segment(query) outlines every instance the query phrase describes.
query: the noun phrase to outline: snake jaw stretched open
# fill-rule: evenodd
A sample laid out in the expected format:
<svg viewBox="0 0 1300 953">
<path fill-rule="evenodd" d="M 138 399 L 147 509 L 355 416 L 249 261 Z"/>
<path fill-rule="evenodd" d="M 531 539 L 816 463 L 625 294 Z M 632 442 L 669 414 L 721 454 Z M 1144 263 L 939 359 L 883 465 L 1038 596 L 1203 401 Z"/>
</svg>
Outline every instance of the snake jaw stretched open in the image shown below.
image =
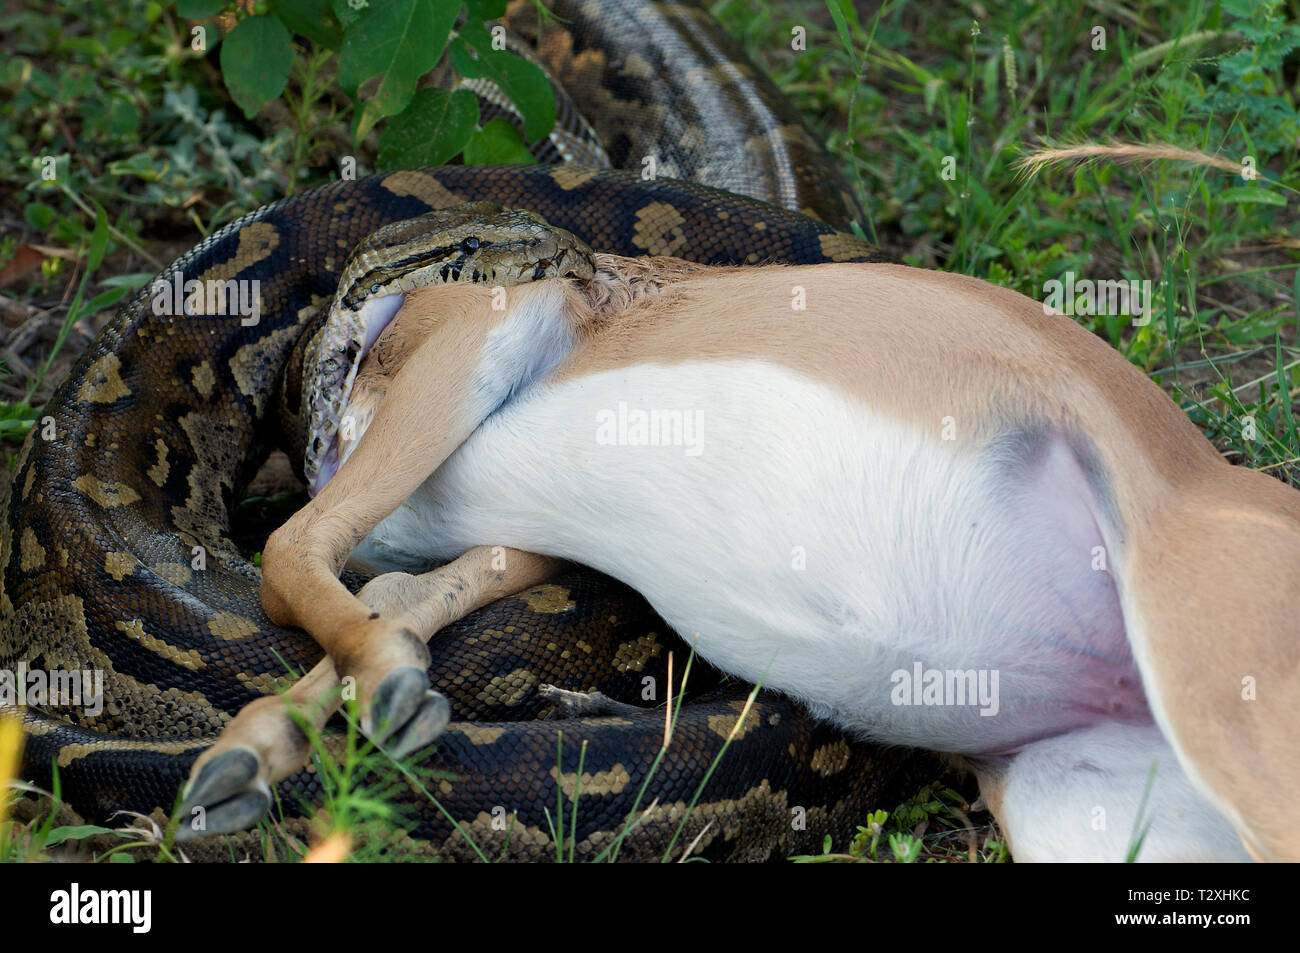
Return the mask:
<svg viewBox="0 0 1300 953">
<path fill-rule="evenodd" d="M 332 477 L 339 467 L 339 431 L 360 365 L 376 341 L 400 309 L 406 293 L 417 288 L 459 282 L 478 283 L 499 289 L 552 277 L 590 279 L 595 272 L 594 255 L 586 243 L 569 232 L 551 227 L 539 216 L 523 209 L 506 209 L 489 202 L 471 202 L 382 226 L 359 243 L 346 265 L 328 315 L 307 356 L 304 369 L 308 430 L 303 472 L 313 497 Z"/>
</svg>

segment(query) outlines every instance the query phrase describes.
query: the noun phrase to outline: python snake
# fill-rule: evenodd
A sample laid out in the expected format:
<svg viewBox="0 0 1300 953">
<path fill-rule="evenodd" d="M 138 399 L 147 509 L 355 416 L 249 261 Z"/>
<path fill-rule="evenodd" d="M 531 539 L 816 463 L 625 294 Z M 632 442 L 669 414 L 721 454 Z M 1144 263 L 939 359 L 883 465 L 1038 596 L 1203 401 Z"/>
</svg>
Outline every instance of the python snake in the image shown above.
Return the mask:
<svg viewBox="0 0 1300 953">
<path fill-rule="evenodd" d="M 872 246 L 832 227 L 852 219 L 826 157 L 770 82 L 744 60 L 702 9 L 691 4 L 627 2 L 551 4 L 565 25 L 530 33 L 540 56 L 589 118 L 614 161 L 640 170 L 640 156 L 660 154 L 659 173 L 698 179 L 731 191 L 630 172 L 555 166 L 452 167 L 399 171 L 322 187 L 256 210 L 215 233 L 167 269 L 162 278 L 260 282 L 260 312 L 255 324 L 229 314 L 156 314 L 149 287 L 123 308 L 78 362 L 46 407 L 55 429 L 36 428 L 21 449 L 0 523 L 0 669 L 101 671 L 105 706 L 97 715 L 75 707 L 25 707 L 24 777 L 48 791 L 56 764 L 63 801 L 83 819 L 104 823 L 118 810 L 166 818 L 195 758 L 241 707 L 311 667 L 322 655 L 309 635 L 272 626 L 259 606 L 259 571 L 231 539 L 232 510 L 252 475 L 275 445 L 303 460 L 302 360 L 352 249 L 378 228 L 438 208 L 481 200 L 531 211 L 602 251 L 626 255 L 672 255 L 707 264 L 876 260 Z M 409 830 L 405 850 L 446 859 L 555 859 L 550 827 L 559 798 L 567 815 L 577 794 L 576 829 L 566 828 L 576 859 L 597 857 L 624 823 L 663 740 L 668 654 L 673 651 L 679 676 L 689 651 L 636 594 L 614 581 L 575 566 L 551 582 L 489 606 L 438 634 L 432 642 L 431 686 L 449 698 L 456 719 L 424 766 L 446 773 L 425 791 L 401 790 Z M 657 859 L 665 852 L 727 735 L 735 735 L 675 845 L 712 859 L 759 860 L 819 849 L 828 834 L 841 847 L 870 809 L 896 804 L 936 771 L 928 754 L 881 750 L 844 736 L 778 695 L 762 692 L 743 725 L 735 726 L 749 689 L 696 665 L 672 742 L 640 806 L 646 811 L 619 859 Z M 648 707 L 644 715 L 538 721 L 551 705 L 535 689 L 542 682 Z M 310 766 L 278 786 L 280 824 L 305 836 L 308 809 L 323 796 L 318 769 Z M 254 834 L 219 840 L 213 857 L 256 852 Z"/>
</svg>

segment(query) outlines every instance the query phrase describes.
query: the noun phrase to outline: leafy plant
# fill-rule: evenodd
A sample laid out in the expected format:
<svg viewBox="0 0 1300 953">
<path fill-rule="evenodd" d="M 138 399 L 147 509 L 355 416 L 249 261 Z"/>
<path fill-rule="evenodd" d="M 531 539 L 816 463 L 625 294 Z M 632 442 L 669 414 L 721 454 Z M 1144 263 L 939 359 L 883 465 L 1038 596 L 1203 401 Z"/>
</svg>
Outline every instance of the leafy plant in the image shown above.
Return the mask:
<svg viewBox="0 0 1300 953">
<path fill-rule="evenodd" d="M 1292 51 L 1300 47 L 1300 24 L 1289 21 L 1284 0 L 1221 0 L 1220 5 L 1229 30 L 1246 40 L 1240 49 L 1218 60 L 1216 82 L 1198 100 L 1195 111 L 1206 116 L 1233 116 L 1244 145 L 1270 155 L 1295 144 L 1300 135 L 1300 113 L 1284 95 L 1281 80 L 1285 60 Z"/>
<path fill-rule="evenodd" d="M 190 19 L 235 18 L 234 26 L 221 42 L 220 63 L 225 86 L 248 119 L 287 92 L 294 72 L 311 80 L 303 83 L 298 103 L 313 101 L 322 94 L 314 80 L 325 63 L 337 54 L 337 83 L 353 102 L 351 132 L 354 144 L 359 144 L 382 123 L 387 123 L 379 140 L 378 163 L 381 168 L 444 163 L 463 152 L 468 162 L 533 162 L 517 129 L 506 120 L 481 123 L 477 99 L 470 91 L 418 85 L 447 57 L 455 77 L 491 81 L 512 101 L 520 115 L 523 135 L 531 143 L 545 137 L 555 124 L 556 106 L 549 82 L 542 69 L 506 49 L 504 29 L 486 23 L 505 14 L 506 0 L 259 0 L 248 13 L 221 0 L 176 0 L 177 14 Z"/>
<path fill-rule="evenodd" d="M 966 814 L 966 798 L 959 792 L 938 781 L 928 784 L 892 812 L 876 810 L 868 814 L 843 853 L 834 853 L 831 836 L 826 836 L 821 855 L 802 855 L 790 858 L 796 863 L 939 862 L 968 859 L 995 862 L 1007 860 L 1005 848 L 985 831 L 977 833 Z"/>
</svg>

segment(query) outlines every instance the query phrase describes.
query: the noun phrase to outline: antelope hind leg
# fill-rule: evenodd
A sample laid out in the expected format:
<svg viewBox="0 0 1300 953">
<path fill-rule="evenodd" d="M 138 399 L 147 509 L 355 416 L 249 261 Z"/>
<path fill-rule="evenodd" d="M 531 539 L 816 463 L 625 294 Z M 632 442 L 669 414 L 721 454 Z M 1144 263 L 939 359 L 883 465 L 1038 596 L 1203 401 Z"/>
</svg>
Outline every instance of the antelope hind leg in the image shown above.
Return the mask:
<svg viewBox="0 0 1300 953">
<path fill-rule="evenodd" d="M 1102 723 L 1032 743 L 1008 759 L 974 761 L 982 795 L 1006 833 L 1008 843 L 1016 862 L 1123 862 L 1131 856 L 1138 862 L 1242 862 L 1251 860 L 1227 818 L 1199 791 L 1182 767 L 1172 747 L 1154 724 Z"/>
<path fill-rule="evenodd" d="M 1300 499 L 1293 489 L 1262 473 L 1224 465 L 1215 483 L 1172 508 L 1138 544 L 1129 586 L 1134 604 L 1129 634 L 1156 719 L 1188 776 L 1200 791 L 1229 818 L 1256 860 L 1300 861 L 1300 830 L 1294 820 L 1294 793 L 1300 786 L 1300 758 L 1295 751 L 1300 732 L 1300 657 L 1296 623 L 1300 589 Z"/>
<path fill-rule="evenodd" d="M 1142 820 L 1151 824 L 1137 859 L 1158 861 L 1299 860 L 1300 840 L 1290 803 L 1300 782 L 1300 760 L 1295 754 L 1300 708 L 1300 671 L 1296 664 L 1296 593 L 1300 591 L 1300 506 L 1294 490 L 1264 474 L 1224 464 L 1187 480 L 1146 512 L 1120 563 L 1126 631 L 1155 723 L 1146 725 L 1103 723 L 1030 744 L 1008 759 L 975 763 L 984 796 L 1005 828 L 1017 860 L 1124 860 L 1134 839 L 1145 785 L 1155 771 Z"/>
</svg>

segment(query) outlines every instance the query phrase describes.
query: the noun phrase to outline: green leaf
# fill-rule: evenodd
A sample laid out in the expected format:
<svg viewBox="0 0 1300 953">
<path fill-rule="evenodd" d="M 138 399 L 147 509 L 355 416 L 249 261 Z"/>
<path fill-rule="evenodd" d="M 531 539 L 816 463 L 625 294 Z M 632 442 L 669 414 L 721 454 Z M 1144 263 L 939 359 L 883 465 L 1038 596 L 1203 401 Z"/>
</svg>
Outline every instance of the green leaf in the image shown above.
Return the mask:
<svg viewBox="0 0 1300 953">
<path fill-rule="evenodd" d="M 113 99 L 107 114 L 107 124 L 111 132 L 120 135 L 133 135 L 137 133 L 141 119 L 139 112 L 131 101 L 124 99 Z"/>
<path fill-rule="evenodd" d="M 841 4 L 845 0 L 826 0 L 826 6 L 832 18 L 844 49 L 849 56 L 855 71 L 860 71 L 857 55 L 848 26 L 844 10 Z"/>
<path fill-rule="evenodd" d="M 1283 207 L 1287 204 L 1284 196 L 1261 187 L 1255 186 L 1240 186 L 1226 190 L 1218 195 L 1218 200 L 1229 203 L 1244 203 L 1265 204 L 1274 206 Z"/>
<path fill-rule="evenodd" d="M 115 54 L 138 41 L 138 32 L 124 28 L 118 28 L 109 31 L 106 38 L 107 49 L 110 54 Z"/>
<path fill-rule="evenodd" d="M 1297 269 L 1293 281 L 1293 303 L 1297 312 L 1297 322 L 1300 323 L 1300 269 Z"/>
<path fill-rule="evenodd" d="M 142 287 L 149 283 L 156 276 L 152 273 L 146 272 L 137 272 L 110 276 L 100 283 L 106 287 L 123 287 L 129 290 L 134 290 Z"/>
<path fill-rule="evenodd" d="M 419 78 L 434 67 L 440 59 L 460 8 L 460 3 L 442 0 L 374 0 L 356 21 L 345 30 L 340 56 L 338 76 L 339 85 L 355 99 L 360 85 L 373 77 L 383 75 L 379 86 L 358 110 L 354 130 L 354 140 L 362 140 L 380 119 L 402 112 L 411 101 Z"/>
<path fill-rule="evenodd" d="M 84 314 L 93 314 L 111 307 L 115 305 L 131 293 L 131 288 L 115 287 L 102 292 L 85 304 L 82 310 Z"/>
<path fill-rule="evenodd" d="M 487 123 L 482 129 L 475 131 L 464 148 L 464 162 L 471 165 L 499 163 L 535 163 L 536 160 L 528 150 L 515 126 L 504 118 L 496 118 Z"/>
<path fill-rule="evenodd" d="M 336 51 L 340 49 L 343 39 L 342 28 L 333 13 L 330 0 L 277 0 L 273 12 L 291 32 L 304 37 L 322 47 Z"/>
<path fill-rule="evenodd" d="M 226 0 L 177 0 L 176 5 L 177 14 L 184 19 L 203 19 L 213 16 L 222 10 L 226 5 Z"/>
<path fill-rule="evenodd" d="M 1290 393 L 1292 381 L 1290 373 L 1286 367 L 1282 349 L 1280 322 L 1278 329 L 1275 333 L 1275 354 L 1278 389 L 1278 396 L 1285 420 L 1287 434 L 1293 438 L 1296 434 L 1296 424 L 1291 404 Z"/>
<path fill-rule="evenodd" d="M 139 178 L 147 182 L 157 182 L 163 180 L 169 168 L 168 164 L 160 165 L 156 157 L 146 152 L 138 152 L 131 155 L 127 158 L 110 162 L 107 168 L 109 174 L 115 176 L 130 176 Z"/>
<path fill-rule="evenodd" d="M 379 166 L 386 169 L 443 164 L 465 148 L 478 123 L 479 112 L 477 99 L 470 91 L 462 89 L 451 92 L 437 88 L 426 88 L 417 92 L 408 107 L 388 122 L 379 142 Z"/>
<path fill-rule="evenodd" d="M 32 202 L 27 204 L 24 210 L 24 218 L 29 225 L 42 232 L 47 232 L 51 227 L 55 214 L 55 208 L 43 202 Z"/>
<path fill-rule="evenodd" d="M 467 15 L 470 19 L 480 21 L 498 19 L 504 15 L 508 4 L 508 0 L 466 0 L 465 4 Z"/>
<path fill-rule="evenodd" d="M 546 74 L 537 66 L 511 53 L 492 49 L 490 34 L 484 30 L 471 29 L 458 36 L 451 46 L 451 64 L 462 77 L 492 80 L 517 108 L 523 119 L 524 135 L 532 142 L 546 137 L 555 125 L 556 115 L 555 99 Z M 475 59 L 470 49 L 479 55 Z"/>
<path fill-rule="evenodd" d="M 95 208 L 95 223 L 91 238 L 87 261 L 87 274 L 96 271 L 101 264 L 107 248 L 109 234 L 108 229 L 106 212 L 98 203 L 91 200 Z"/>
<path fill-rule="evenodd" d="M 253 118 L 265 104 L 278 97 L 286 87 L 294 56 L 289 32 L 281 21 L 271 16 L 255 16 L 242 20 L 221 44 L 220 59 L 223 78 L 232 97 L 243 111 L 246 118 Z"/>
<path fill-rule="evenodd" d="M 354 9 L 347 0 L 331 0 L 331 6 L 333 13 L 345 30 L 360 17 L 361 11 Z"/>
<path fill-rule="evenodd" d="M 81 825 L 79 826 L 61 826 L 53 828 L 49 833 L 44 843 L 44 847 L 53 847 L 68 841 L 80 840 L 96 835 L 117 833 L 111 829 L 93 825 Z"/>
<path fill-rule="evenodd" d="M 80 37 L 65 41 L 59 48 L 59 52 L 78 52 L 88 54 L 92 57 L 103 57 L 105 49 L 101 40 L 97 37 Z"/>
</svg>

